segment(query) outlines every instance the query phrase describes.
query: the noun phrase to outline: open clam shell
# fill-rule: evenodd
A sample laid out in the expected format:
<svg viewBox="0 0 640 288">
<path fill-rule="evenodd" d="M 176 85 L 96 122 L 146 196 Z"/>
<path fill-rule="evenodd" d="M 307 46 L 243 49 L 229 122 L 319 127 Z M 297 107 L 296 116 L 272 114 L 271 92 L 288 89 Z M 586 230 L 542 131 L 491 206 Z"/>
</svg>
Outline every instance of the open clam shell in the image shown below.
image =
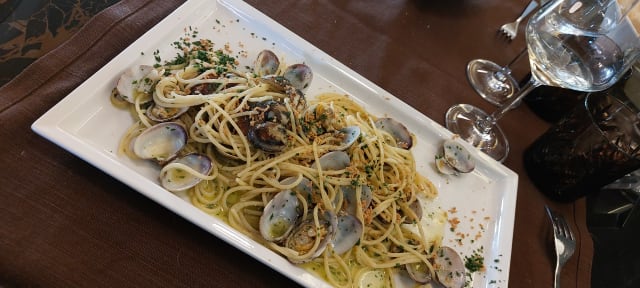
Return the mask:
<svg viewBox="0 0 640 288">
<path fill-rule="evenodd" d="M 276 194 L 276 196 L 268 202 L 264 209 L 259 222 L 259 229 L 262 236 L 265 240 L 275 242 L 281 241 L 289 235 L 295 226 L 299 218 L 298 209 L 299 202 L 295 192 L 291 190 L 284 190 Z"/>
<path fill-rule="evenodd" d="M 188 111 L 189 107 L 180 107 L 176 108 L 164 107 L 154 102 L 147 108 L 145 115 L 150 119 L 157 122 L 164 122 L 176 119 Z"/>
<path fill-rule="evenodd" d="M 310 67 L 305 64 L 294 64 L 287 67 L 283 73 L 283 77 L 288 80 L 289 83 L 295 88 L 301 91 L 305 92 L 311 82 L 313 78 L 313 73 Z"/>
<path fill-rule="evenodd" d="M 457 175 L 460 173 L 471 173 L 475 168 L 475 162 L 470 153 L 464 146 L 452 139 L 449 139 L 444 141 L 443 145 L 440 150 L 435 156 L 435 164 L 438 171 L 443 174 L 448 175 Z"/>
<path fill-rule="evenodd" d="M 308 202 L 311 203 L 311 199 L 313 188 L 313 182 L 307 178 L 303 176 L 300 183 L 291 189 L 293 191 L 299 194 L 302 198 L 307 199 Z M 280 184 L 286 185 L 294 183 L 296 181 L 297 177 L 289 177 L 279 182 L 282 183 Z"/>
<path fill-rule="evenodd" d="M 210 158 L 205 155 L 196 153 L 191 153 L 179 158 L 177 158 L 168 163 L 162 170 L 160 176 L 161 185 L 166 189 L 172 192 L 182 191 L 190 188 L 202 181 L 202 178 L 195 176 L 180 168 L 173 168 L 165 169 L 172 166 L 169 164 L 176 163 L 182 164 L 193 170 L 201 174 L 208 175 L 212 170 L 213 164 Z"/>
<path fill-rule="evenodd" d="M 354 216 L 349 214 L 345 214 L 337 217 L 337 228 L 335 236 L 332 242 L 333 250 L 338 255 L 342 254 L 346 252 L 350 249 L 359 241 L 363 231 L 364 227 L 361 221 L 360 221 Z"/>
<path fill-rule="evenodd" d="M 263 76 L 276 74 L 280 65 L 280 62 L 277 56 L 273 51 L 269 50 L 262 50 L 258 55 L 255 61 L 254 66 L 254 73 L 261 77 Z"/>
<path fill-rule="evenodd" d="M 356 215 L 358 205 L 362 205 L 362 207 L 368 207 L 373 199 L 373 193 L 368 185 L 363 185 L 361 189 L 360 202 L 357 201 L 356 189 L 352 186 L 342 186 L 341 188 L 343 196 L 344 206 L 345 212 L 351 215 Z"/>
<path fill-rule="evenodd" d="M 475 162 L 472 158 L 470 152 L 459 143 L 457 141 L 450 139 L 444 140 L 443 149 L 443 158 L 446 163 L 455 170 L 462 173 L 467 173 L 472 172 L 475 168 Z"/>
<path fill-rule="evenodd" d="M 247 136 L 250 142 L 256 147 L 266 152 L 270 152 L 272 153 L 279 152 L 285 149 L 288 143 L 286 128 L 282 124 L 273 122 L 262 122 L 250 128 Z"/>
<path fill-rule="evenodd" d="M 285 92 L 287 88 L 287 87 L 291 86 L 291 84 L 287 79 L 282 76 L 278 76 L 274 75 L 270 74 L 272 75 L 266 75 L 259 78 L 258 80 L 263 83 L 270 85 L 271 89 L 276 90 L 274 91 Z"/>
<path fill-rule="evenodd" d="M 442 150 L 442 148 L 439 153 L 435 155 L 435 164 L 438 171 L 443 174 L 448 175 L 456 175 L 459 173 L 454 168 L 450 166 L 450 165 L 444 158 L 444 154 Z"/>
<path fill-rule="evenodd" d="M 429 268 L 426 263 L 422 262 L 416 262 L 414 263 L 409 263 L 405 265 L 405 267 L 410 277 L 414 280 L 419 283 L 424 284 L 432 282 L 434 278 Z"/>
<path fill-rule="evenodd" d="M 326 170 L 339 170 L 344 169 L 350 165 L 350 159 L 349 155 L 345 152 L 341 151 L 334 151 L 327 153 L 322 156 L 318 159 L 318 163 L 314 162 L 310 167 L 316 169 L 318 164 L 320 165 L 321 169 Z"/>
<path fill-rule="evenodd" d="M 422 205 L 419 199 L 418 197 L 415 201 L 407 205 L 405 209 L 410 209 L 413 215 L 403 211 L 403 213 L 401 213 L 407 216 L 404 221 L 404 223 L 408 224 L 415 223 L 419 222 L 423 215 L 423 210 Z M 414 214 L 416 218 L 413 217 Z"/>
<path fill-rule="evenodd" d="M 359 126 L 348 126 L 338 130 L 339 136 L 342 137 L 339 146 L 336 150 L 345 150 L 352 146 L 356 141 L 359 137 L 361 133 L 361 130 Z"/>
<path fill-rule="evenodd" d="M 338 216 L 338 220 L 336 234 L 332 242 L 331 243 L 333 247 L 333 252 L 339 255 L 345 253 L 355 245 L 360 241 L 360 237 L 364 229 L 364 225 L 354 215 L 345 214 Z"/>
<path fill-rule="evenodd" d="M 409 150 L 413 145 L 413 138 L 411 134 L 407 128 L 401 123 L 391 118 L 381 118 L 376 120 L 374 124 L 379 129 L 385 131 L 391 135 L 395 140 L 397 147 Z"/>
<path fill-rule="evenodd" d="M 150 127 L 137 136 L 133 144 L 133 151 L 135 155 L 142 159 L 153 159 L 159 162 L 167 162 L 174 158 L 177 154 L 187 143 L 187 132 L 183 125 L 175 122 L 164 122 Z"/>
<path fill-rule="evenodd" d="M 441 246 L 437 252 L 434 261 L 435 272 L 439 283 L 448 288 L 460 288 L 464 286 L 465 282 L 465 269 L 463 261 L 457 252 L 453 249 L 447 246 Z"/>
<path fill-rule="evenodd" d="M 285 247 L 286 247 L 295 251 L 302 257 L 290 257 L 289 261 L 296 264 L 305 263 L 321 255 L 334 237 L 337 227 L 337 216 L 332 211 L 325 211 L 319 218 L 319 226 L 316 226 L 314 219 L 310 218 L 303 221 L 298 225 L 294 229 L 285 241 Z M 319 245 L 314 249 L 316 239 L 319 239 Z"/>
</svg>

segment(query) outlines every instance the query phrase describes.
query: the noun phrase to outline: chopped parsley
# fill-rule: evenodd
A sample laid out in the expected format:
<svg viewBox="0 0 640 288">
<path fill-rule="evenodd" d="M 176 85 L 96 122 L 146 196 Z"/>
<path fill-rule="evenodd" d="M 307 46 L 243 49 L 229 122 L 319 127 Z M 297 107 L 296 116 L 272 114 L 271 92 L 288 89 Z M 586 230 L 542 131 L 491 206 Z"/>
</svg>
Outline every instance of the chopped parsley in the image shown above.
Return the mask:
<svg viewBox="0 0 640 288">
<path fill-rule="evenodd" d="M 473 251 L 473 253 L 469 256 L 465 256 L 465 268 L 471 272 L 483 271 L 485 269 L 484 262 L 484 258 L 482 255 L 482 250 L 483 252 L 482 246 L 480 249 Z"/>
</svg>

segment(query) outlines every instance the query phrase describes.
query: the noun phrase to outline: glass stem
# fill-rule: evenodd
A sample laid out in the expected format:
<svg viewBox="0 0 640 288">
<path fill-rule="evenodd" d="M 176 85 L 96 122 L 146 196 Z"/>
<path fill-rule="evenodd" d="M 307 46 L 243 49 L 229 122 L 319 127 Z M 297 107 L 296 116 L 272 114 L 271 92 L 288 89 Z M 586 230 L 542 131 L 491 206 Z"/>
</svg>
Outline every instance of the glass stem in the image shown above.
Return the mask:
<svg viewBox="0 0 640 288">
<path fill-rule="evenodd" d="M 505 113 L 513 108 L 527 95 L 534 89 L 542 85 L 542 84 L 533 77 L 531 77 L 529 81 L 521 88 L 516 95 L 512 96 L 509 100 L 490 115 L 489 115 L 483 119 L 480 119 L 476 124 L 480 129 L 483 133 L 488 134 L 493 127 L 497 124 L 497 121 L 503 117 Z"/>
<path fill-rule="evenodd" d="M 507 78 L 506 74 L 507 75 L 511 74 L 511 66 L 524 56 L 526 54 L 527 50 L 525 47 L 522 51 L 520 51 L 518 55 L 514 58 L 506 65 L 501 67 L 499 71 L 495 71 L 493 75 L 495 79 L 497 79 L 502 82 L 506 82 Z"/>
<path fill-rule="evenodd" d="M 525 55 L 527 51 L 527 48 L 525 48 L 520 51 L 518 55 L 509 62 L 505 67 L 509 69 L 510 69 L 511 65 L 512 65 Z"/>
</svg>

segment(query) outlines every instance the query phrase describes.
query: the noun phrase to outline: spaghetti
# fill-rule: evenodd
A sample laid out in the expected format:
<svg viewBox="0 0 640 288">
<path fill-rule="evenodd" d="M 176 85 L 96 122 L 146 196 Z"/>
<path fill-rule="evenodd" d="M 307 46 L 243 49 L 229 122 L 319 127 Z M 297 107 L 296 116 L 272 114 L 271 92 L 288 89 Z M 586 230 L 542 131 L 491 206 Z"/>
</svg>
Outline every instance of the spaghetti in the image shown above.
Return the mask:
<svg viewBox="0 0 640 288">
<path fill-rule="evenodd" d="M 112 103 L 128 108 L 136 121 L 121 139 L 119 151 L 134 159 L 138 157 L 130 147 L 143 132 L 161 121 L 173 121 L 187 128 L 188 142 L 175 156 L 197 153 L 213 160 L 211 171 L 203 173 L 183 163 L 162 161 L 161 175 L 188 176 L 202 180 L 186 191 L 193 205 L 208 213 L 222 218 L 232 227 L 286 257 L 290 260 L 316 272 L 336 287 L 354 287 L 367 272 L 379 271 L 388 287 L 393 285 L 395 272 L 409 265 L 423 269 L 434 278 L 433 259 L 441 241 L 430 241 L 419 222 L 420 216 L 420 201 L 431 201 L 438 193 L 429 180 L 417 173 L 415 160 L 407 143 L 413 143 L 413 136 L 403 139 L 347 96 L 333 93 L 324 93 L 310 100 L 305 98 L 302 87 L 294 87 L 290 80 L 282 77 L 287 69 L 281 62 L 273 68 L 272 75 L 261 75 L 263 66 L 243 73 L 237 67 L 237 61 L 220 50 L 215 50 L 210 40 L 195 41 L 174 60 L 137 74 L 127 75 L 113 92 Z M 276 232 L 278 240 L 266 239 L 263 227 L 268 207 L 283 190 L 293 195 L 293 218 Z M 336 235 L 341 227 L 334 221 L 347 214 L 356 219 L 356 241 L 345 251 L 337 252 Z M 348 157 L 346 164 L 340 165 L 339 160 L 322 160 L 332 152 L 345 153 Z M 357 127 L 355 137 L 349 144 L 345 139 L 347 128 Z M 149 110 L 160 107 L 165 120 L 149 116 Z"/>
</svg>

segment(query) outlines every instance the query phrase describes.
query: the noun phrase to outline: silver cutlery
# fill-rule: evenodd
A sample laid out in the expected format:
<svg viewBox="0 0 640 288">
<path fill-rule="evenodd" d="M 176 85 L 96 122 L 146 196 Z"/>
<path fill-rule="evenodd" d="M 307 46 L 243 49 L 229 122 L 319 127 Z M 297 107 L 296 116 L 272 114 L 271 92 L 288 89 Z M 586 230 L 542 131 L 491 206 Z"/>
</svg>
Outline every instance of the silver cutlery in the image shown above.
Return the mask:
<svg viewBox="0 0 640 288">
<path fill-rule="evenodd" d="M 576 246 L 576 240 L 572 231 L 563 216 L 551 211 L 549 207 L 545 205 L 546 211 L 552 222 L 554 238 L 554 243 L 556 254 L 556 261 L 554 281 L 554 288 L 560 288 L 560 272 L 563 266 L 574 253 Z"/>
<path fill-rule="evenodd" d="M 527 16 L 539 5 L 538 1 L 534 0 L 532 0 L 526 7 L 518 18 L 513 22 L 505 24 L 500 27 L 499 31 L 506 35 L 510 40 L 513 40 L 516 36 L 518 31 L 518 27 L 521 21 Z"/>
</svg>

